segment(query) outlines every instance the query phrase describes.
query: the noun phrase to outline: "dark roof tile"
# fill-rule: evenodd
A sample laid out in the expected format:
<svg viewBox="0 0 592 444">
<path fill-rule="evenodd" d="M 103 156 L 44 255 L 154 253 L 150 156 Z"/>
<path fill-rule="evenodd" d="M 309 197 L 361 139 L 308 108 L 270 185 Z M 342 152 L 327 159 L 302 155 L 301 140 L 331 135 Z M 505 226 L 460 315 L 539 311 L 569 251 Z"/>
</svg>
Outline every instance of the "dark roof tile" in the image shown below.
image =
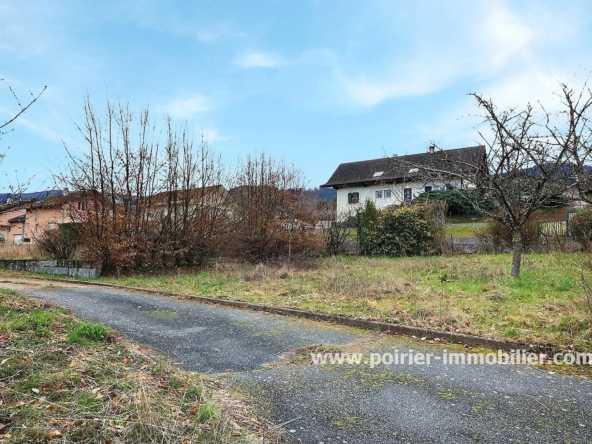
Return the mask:
<svg viewBox="0 0 592 444">
<path fill-rule="evenodd" d="M 409 180 L 421 173 L 411 171 L 411 165 L 425 165 L 434 164 L 446 171 L 457 172 L 462 169 L 471 170 L 470 165 L 479 165 L 485 160 L 485 146 L 470 147 L 415 154 L 395 157 L 386 157 L 377 159 L 340 164 L 331 177 L 322 187 L 332 187 L 337 188 L 346 186 L 365 185 L 376 183 L 389 183 Z"/>
</svg>

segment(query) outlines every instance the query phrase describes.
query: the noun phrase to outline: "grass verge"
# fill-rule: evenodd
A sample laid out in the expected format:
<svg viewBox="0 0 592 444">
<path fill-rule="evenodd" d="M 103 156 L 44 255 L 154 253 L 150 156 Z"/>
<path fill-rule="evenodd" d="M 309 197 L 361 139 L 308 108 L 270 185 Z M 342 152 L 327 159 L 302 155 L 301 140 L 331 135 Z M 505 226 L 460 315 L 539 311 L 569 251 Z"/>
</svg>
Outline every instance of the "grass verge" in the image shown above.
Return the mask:
<svg viewBox="0 0 592 444">
<path fill-rule="evenodd" d="M 100 278 L 101 281 L 171 292 L 202 295 L 305 310 L 339 314 L 518 341 L 573 346 L 583 350 L 591 350 L 592 330 L 591 313 L 586 304 L 580 281 L 582 263 L 589 258 L 582 254 L 528 254 L 524 256 L 522 273 L 519 279 L 510 278 L 511 257 L 506 254 L 494 255 L 468 255 L 445 257 L 387 258 L 340 257 L 311 260 L 299 264 L 283 265 L 247 265 L 229 261 L 217 261 L 206 271 L 157 276 L 136 276 L 120 278 Z"/>
<path fill-rule="evenodd" d="M 198 374 L 176 370 L 168 360 L 134 344 L 123 340 L 102 324 L 86 323 L 63 310 L 23 296 L 11 290 L 0 290 L 0 443 L 74 442 L 79 443 L 202 443 L 255 442 L 255 436 L 252 432 L 246 406 L 223 390 L 217 381 Z"/>
<path fill-rule="evenodd" d="M 457 224 L 459 225 L 451 224 L 447 224 L 445 230 L 445 234 L 447 238 L 451 237 L 456 238 L 471 238 L 476 237 L 476 229 L 482 228 L 483 224 Z"/>
</svg>

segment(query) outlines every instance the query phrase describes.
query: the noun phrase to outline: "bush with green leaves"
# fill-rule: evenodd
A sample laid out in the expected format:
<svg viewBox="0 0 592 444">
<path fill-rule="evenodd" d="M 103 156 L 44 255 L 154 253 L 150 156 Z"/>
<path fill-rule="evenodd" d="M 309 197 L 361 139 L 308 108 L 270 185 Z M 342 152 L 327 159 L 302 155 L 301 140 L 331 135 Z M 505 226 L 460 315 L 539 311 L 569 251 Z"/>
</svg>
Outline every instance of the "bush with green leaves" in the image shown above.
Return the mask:
<svg viewBox="0 0 592 444">
<path fill-rule="evenodd" d="M 434 250 L 436 235 L 429 220 L 425 206 L 413 206 L 390 207 L 380 211 L 375 221 L 369 223 L 367 227 L 363 229 L 364 235 L 363 253 L 373 256 L 415 256 L 428 254 Z"/>
<path fill-rule="evenodd" d="M 482 216 L 474 207 L 471 203 L 474 197 L 468 198 L 463 196 L 463 193 L 475 193 L 475 191 L 457 190 L 443 190 L 441 191 L 431 191 L 422 193 L 415 197 L 413 201 L 415 203 L 438 201 L 445 202 L 448 206 L 448 216 L 475 217 Z M 487 206 L 484 197 L 480 203 L 480 206 Z"/>
<path fill-rule="evenodd" d="M 370 200 L 366 200 L 363 210 L 358 212 L 355 217 L 355 224 L 357 231 L 357 235 L 360 251 L 362 254 L 371 255 L 367 248 L 368 244 L 366 239 L 369 227 L 378 221 L 379 213 L 374 202 Z"/>
</svg>

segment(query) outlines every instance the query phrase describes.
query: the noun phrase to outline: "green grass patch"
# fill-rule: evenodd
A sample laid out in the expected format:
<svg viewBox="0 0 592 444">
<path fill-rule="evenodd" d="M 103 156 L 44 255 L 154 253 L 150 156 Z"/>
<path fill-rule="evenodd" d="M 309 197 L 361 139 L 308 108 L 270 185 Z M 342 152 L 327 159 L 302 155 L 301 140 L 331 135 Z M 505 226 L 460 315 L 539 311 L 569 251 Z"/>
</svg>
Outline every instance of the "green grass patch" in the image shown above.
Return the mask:
<svg viewBox="0 0 592 444">
<path fill-rule="evenodd" d="M 62 310 L 8 290 L 0 290 L 0 339 L 1 343 L 0 386 L 0 423 L 9 427 L 2 430 L 0 441 L 5 443 L 44 442 L 143 442 L 178 443 L 190 438 L 192 443 L 227 442 L 242 442 L 253 435 L 248 427 L 237 429 L 232 420 L 233 412 L 227 412 L 218 400 L 218 384 L 198 374 L 176 370 L 167 359 L 112 336 L 111 330 L 103 324 L 84 322 Z M 251 417 L 250 413 L 242 412 L 240 418 Z"/>
<path fill-rule="evenodd" d="M 481 224 L 464 223 L 459 225 L 451 224 L 447 224 L 445 229 L 445 233 L 447 237 L 461 238 L 469 238 L 476 237 L 475 230 L 483 226 Z"/>
<path fill-rule="evenodd" d="M 76 326 L 73 330 L 68 333 L 68 343 L 73 344 L 73 343 L 84 344 L 106 340 L 111 332 L 111 328 L 99 323 L 90 323 L 82 323 Z"/>
</svg>

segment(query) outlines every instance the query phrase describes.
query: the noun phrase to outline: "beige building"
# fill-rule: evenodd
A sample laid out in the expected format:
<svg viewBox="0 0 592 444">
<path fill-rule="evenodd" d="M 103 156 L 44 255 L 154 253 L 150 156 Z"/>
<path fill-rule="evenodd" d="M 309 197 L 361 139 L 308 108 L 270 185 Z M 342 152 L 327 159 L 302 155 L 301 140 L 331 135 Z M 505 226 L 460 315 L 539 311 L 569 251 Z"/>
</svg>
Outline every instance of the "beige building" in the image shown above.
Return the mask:
<svg viewBox="0 0 592 444">
<path fill-rule="evenodd" d="M 78 200 L 76 194 L 67 194 L 58 189 L 35 193 L 30 193 L 7 200 L 0 208 L 0 235 L 8 245 L 17 245 L 23 243 L 34 243 L 45 230 L 57 228 L 60 224 L 73 222 L 73 215 L 85 210 L 83 202 Z"/>
<path fill-rule="evenodd" d="M 0 213 L 0 236 L 4 239 L 7 244 L 20 244 L 25 236 L 25 229 L 26 209 L 16 207 L 18 208 L 10 208 Z"/>
</svg>

